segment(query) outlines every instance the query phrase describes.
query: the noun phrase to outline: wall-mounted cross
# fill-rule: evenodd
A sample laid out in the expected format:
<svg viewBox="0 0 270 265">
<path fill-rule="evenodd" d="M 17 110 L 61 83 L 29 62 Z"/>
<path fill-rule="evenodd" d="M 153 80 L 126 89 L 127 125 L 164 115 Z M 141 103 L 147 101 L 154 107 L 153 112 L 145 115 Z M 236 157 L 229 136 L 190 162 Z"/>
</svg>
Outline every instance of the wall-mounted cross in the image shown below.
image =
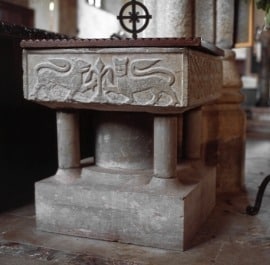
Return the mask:
<svg viewBox="0 0 270 265">
<path fill-rule="evenodd" d="M 123 5 L 117 18 L 120 22 L 121 26 L 128 32 L 132 33 L 132 36 L 135 40 L 137 37 L 137 33 L 141 32 L 148 26 L 149 22 L 149 21 L 152 17 L 149 13 L 146 7 L 141 3 L 135 0 L 132 0 L 124 5 Z M 141 27 L 137 27 L 137 23 L 139 23 L 141 19 L 145 20 L 142 26 Z M 141 7 L 142 11 L 143 9 L 143 14 L 140 14 L 137 9 L 137 6 Z M 126 25 L 125 20 L 129 20 L 127 21 L 132 24 L 131 28 Z M 131 9 L 132 10 L 128 11 L 128 15 L 124 15 L 125 12 L 129 9 L 131 5 Z"/>
</svg>

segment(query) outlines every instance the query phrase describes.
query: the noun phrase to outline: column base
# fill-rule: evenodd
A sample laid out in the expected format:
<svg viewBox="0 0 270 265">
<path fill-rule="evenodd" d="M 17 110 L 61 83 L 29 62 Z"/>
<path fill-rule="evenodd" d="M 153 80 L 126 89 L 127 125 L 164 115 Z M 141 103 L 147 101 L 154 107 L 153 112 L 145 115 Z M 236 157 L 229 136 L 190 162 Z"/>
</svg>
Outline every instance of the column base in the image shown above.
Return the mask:
<svg viewBox="0 0 270 265">
<path fill-rule="evenodd" d="M 81 172 L 81 169 L 79 168 L 76 168 L 72 169 L 58 169 L 55 176 L 55 179 L 60 182 L 64 184 L 70 184 L 77 180 L 80 176 Z"/>
<path fill-rule="evenodd" d="M 115 241 L 171 250 L 184 250 L 190 247 L 192 239 L 215 205 L 215 173 L 215 168 L 203 166 L 199 163 L 178 166 L 178 175 L 183 177 L 176 179 L 160 179 L 153 177 L 153 171 L 113 171 L 93 166 L 82 169 L 81 178 L 77 179 L 70 185 L 59 182 L 55 176 L 36 183 L 36 212 L 37 228 L 44 231 L 60 233 L 110 241 Z"/>
</svg>

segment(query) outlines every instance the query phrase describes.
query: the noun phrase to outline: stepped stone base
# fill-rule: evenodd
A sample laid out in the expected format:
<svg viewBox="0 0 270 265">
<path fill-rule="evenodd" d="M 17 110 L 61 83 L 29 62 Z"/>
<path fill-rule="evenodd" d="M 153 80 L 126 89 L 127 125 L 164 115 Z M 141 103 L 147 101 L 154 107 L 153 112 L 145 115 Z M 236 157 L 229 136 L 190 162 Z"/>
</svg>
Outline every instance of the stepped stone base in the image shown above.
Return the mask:
<svg viewBox="0 0 270 265">
<path fill-rule="evenodd" d="M 111 241 L 115 241 L 172 250 L 183 250 L 189 248 L 192 239 L 215 205 L 215 167 L 204 167 L 199 163 L 178 165 L 178 179 L 160 179 L 153 176 L 153 171 L 115 171 L 93 166 L 83 168 L 81 176 L 71 184 L 63 184 L 54 176 L 36 183 L 36 210 L 37 226 L 40 230 Z"/>
</svg>

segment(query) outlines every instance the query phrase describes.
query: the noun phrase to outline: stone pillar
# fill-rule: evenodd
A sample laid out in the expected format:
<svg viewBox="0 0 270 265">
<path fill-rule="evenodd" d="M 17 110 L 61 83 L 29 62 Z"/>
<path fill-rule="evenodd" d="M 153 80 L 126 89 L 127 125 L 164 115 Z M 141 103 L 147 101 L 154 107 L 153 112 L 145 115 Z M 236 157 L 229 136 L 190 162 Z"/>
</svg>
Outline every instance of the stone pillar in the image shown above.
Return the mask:
<svg viewBox="0 0 270 265">
<path fill-rule="evenodd" d="M 217 162 L 217 154 L 218 140 L 218 130 L 219 126 L 218 117 L 219 113 L 216 104 L 211 103 L 202 106 L 201 117 L 202 128 L 201 132 L 201 146 L 200 153 L 202 161 L 208 166 L 216 166 Z M 196 0 L 195 11 L 196 16 L 195 31 L 195 36 L 201 36 L 205 40 L 211 43 L 215 43 L 217 38 L 216 33 L 216 20 L 218 20 L 218 25 L 221 26 L 222 16 L 220 8 L 223 1 L 217 0 L 206 0 L 202 1 L 200 0 Z M 219 40 L 222 36 L 218 35 Z M 232 20 L 230 18 L 229 24 Z M 226 3 L 224 0 L 224 6 Z"/>
<path fill-rule="evenodd" d="M 184 148 L 184 155 L 186 159 L 200 159 L 201 157 L 201 153 L 202 131 L 202 113 L 201 108 L 197 108 L 186 112 L 184 115 L 185 116 L 184 121 L 184 133 L 185 137 Z"/>
<path fill-rule="evenodd" d="M 217 165 L 218 155 L 218 146 L 219 140 L 218 142 L 219 126 L 219 111 L 218 106 L 219 105 L 211 103 L 213 104 L 208 104 L 203 106 L 202 109 L 202 136 L 201 151 L 202 159 L 207 166 L 215 166 Z"/>
<path fill-rule="evenodd" d="M 215 42 L 215 30 L 216 10 L 216 0 L 195 0 L 195 36 L 201 37 L 206 41 L 213 43 Z"/>
<path fill-rule="evenodd" d="M 143 33 L 144 37 L 193 37 L 193 22 L 194 4 L 193 0 L 169 0 L 144 0 L 144 3 L 147 7 L 150 13 L 153 17 L 150 21 L 149 26 Z"/>
<path fill-rule="evenodd" d="M 172 178 L 176 177 L 177 153 L 177 116 L 156 116 L 154 119 L 154 176 L 160 178 Z"/>
<path fill-rule="evenodd" d="M 217 186 L 218 192 L 237 192 L 244 186 L 244 172 L 245 150 L 246 117 L 241 105 L 244 99 L 244 97 L 240 91 L 242 84 L 235 62 L 235 53 L 230 50 L 225 50 L 225 56 L 223 60 L 223 83 L 222 94 L 217 103 L 219 125 L 218 134 L 218 154 L 217 177 Z"/>
<path fill-rule="evenodd" d="M 230 50 L 233 45 L 234 14 L 235 4 L 235 0 L 217 0 L 216 37 L 216 45 L 225 50 L 225 56 L 223 60 L 223 86 L 221 96 L 217 103 L 216 107 L 218 111 L 218 122 L 219 120 L 217 151 L 218 155 L 217 168 L 217 188 L 218 192 L 237 192 L 243 187 L 245 150 L 245 140 L 246 120 L 244 112 L 241 107 L 244 98 L 240 91 L 242 85 L 235 61 L 235 54 Z"/>
<path fill-rule="evenodd" d="M 58 152 L 58 166 L 59 168 L 56 177 L 60 180 L 64 182 L 68 182 L 73 180 L 79 176 L 76 172 L 77 172 L 80 167 L 80 149 L 79 126 L 79 121 L 78 114 L 73 112 L 67 112 L 57 111 L 57 130 Z"/>
<path fill-rule="evenodd" d="M 232 48 L 233 44 L 234 21 L 235 0 L 217 0 L 216 3 L 216 45 L 221 48 Z"/>
</svg>

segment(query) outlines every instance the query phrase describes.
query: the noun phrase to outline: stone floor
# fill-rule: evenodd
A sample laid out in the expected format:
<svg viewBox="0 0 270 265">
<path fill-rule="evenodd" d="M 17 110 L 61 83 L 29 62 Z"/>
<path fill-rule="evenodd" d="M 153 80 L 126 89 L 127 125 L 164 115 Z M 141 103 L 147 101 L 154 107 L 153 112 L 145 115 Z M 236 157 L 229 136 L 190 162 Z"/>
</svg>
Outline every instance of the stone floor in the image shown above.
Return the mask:
<svg viewBox="0 0 270 265">
<path fill-rule="evenodd" d="M 246 190 L 236 195 L 227 195 L 219 196 L 215 209 L 194 240 L 193 248 L 184 252 L 168 251 L 122 244 L 118 243 L 111 243 L 36 231 L 35 226 L 34 206 L 30 205 L 4 213 L 0 215 L 0 265 L 18 265 L 39 265 L 43 264 L 54 265 L 58 264 L 79 265 L 151 265 L 180 265 L 204 265 L 208 264 L 229 265 L 270 265 L 270 230 L 269 226 L 270 216 L 270 194 L 269 187 L 265 195 L 260 213 L 253 217 L 245 215 L 245 209 L 249 202 L 253 203 L 259 183 L 270 171 L 270 139 L 254 136 L 248 138 L 246 160 Z"/>
</svg>

